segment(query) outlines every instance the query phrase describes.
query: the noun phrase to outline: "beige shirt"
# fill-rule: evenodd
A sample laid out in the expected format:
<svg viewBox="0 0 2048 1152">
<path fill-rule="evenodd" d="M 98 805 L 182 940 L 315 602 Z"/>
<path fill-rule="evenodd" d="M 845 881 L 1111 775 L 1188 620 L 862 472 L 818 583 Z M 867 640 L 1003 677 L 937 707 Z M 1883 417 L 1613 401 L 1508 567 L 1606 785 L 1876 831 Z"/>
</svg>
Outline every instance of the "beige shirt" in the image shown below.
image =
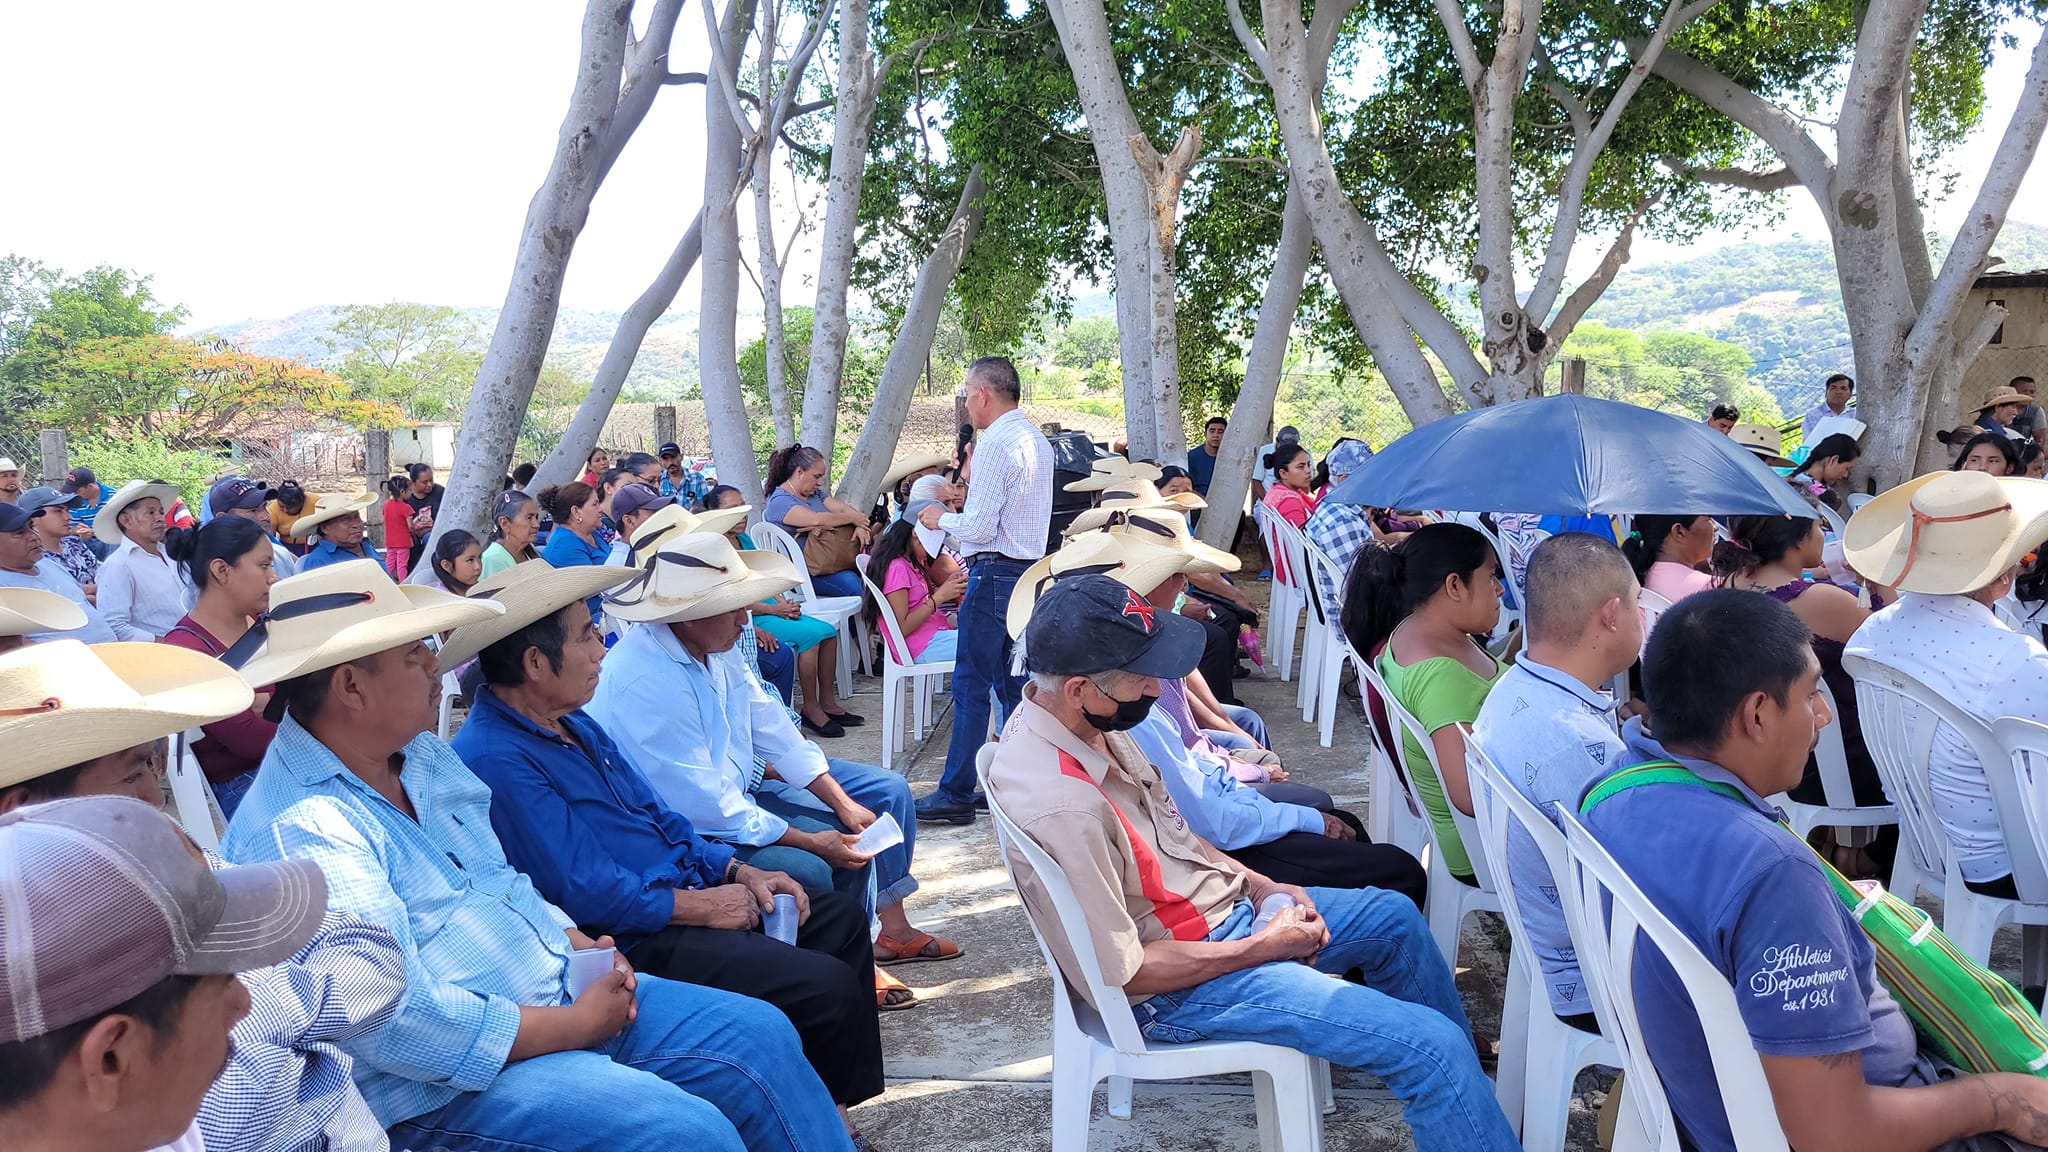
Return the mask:
<svg viewBox="0 0 2048 1152">
<path fill-rule="evenodd" d="M 989 788 L 1008 817 L 1059 864 L 1082 909 L 1104 979 L 1113 986 L 1128 983 L 1142 965 L 1144 945 L 1167 938 L 1202 939 L 1247 895 L 1243 871 L 1194 834 L 1173 803 L 1160 776 L 1127 733 L 1106 734 L 1110 757 L 1093 750 L 1033 698 L 1029 691 L 1007 727 L 990 769 Z M 1072 986 L 1087 987 L 1044 888 L 1019 856 L 1009 855 L 1024 901 Z"/>
</svg>

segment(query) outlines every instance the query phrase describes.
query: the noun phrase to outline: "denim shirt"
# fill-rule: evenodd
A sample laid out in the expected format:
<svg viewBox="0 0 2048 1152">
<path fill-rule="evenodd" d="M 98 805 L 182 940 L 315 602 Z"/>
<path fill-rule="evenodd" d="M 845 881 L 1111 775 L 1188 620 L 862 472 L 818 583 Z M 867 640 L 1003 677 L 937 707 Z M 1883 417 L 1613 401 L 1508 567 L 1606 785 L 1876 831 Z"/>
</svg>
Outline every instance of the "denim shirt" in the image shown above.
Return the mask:
<svg viewBox="0 0 2048 1152">
<path fill-rule="evenodd" d="M 1159 775 L 1193 832 L 1220 850 L 1231 851 L 1268 843 L 1296 830 L 1322 836 L 1325 827 L 1321 812 L 1303 805 L 1275 802 L 1232 776 L 1228 761 L 1186 747 L 1175 724 L 1157 703 L 1148 716 L 1129 733 Z"/>
<path fill-rule="evenodd" d="M 688 820 L 662 803 L 646 779 L 590 717 L 580 709 L 561 718 L 573 741 L 541 728 L 500 701 L 487 686 L 480 690 L 453 748 L 491 790 L 491 821 L 511 863 L 530 876 L 539 892 L 595 934 L 613 934 L 621 948 L 629 948 L 671 922 L 675 890 L 717 885 L 735 854 L 731 847 L 699 837 Z"/>
<path fill-rule="evenodd" d="M 304 572 L 331 565 L 362 559 L 383 563 L 381 554 L 366 537 L 359 544 L 359 552 L 345 551 L 326 538 L 320 538 L 310 545 L 298 565 L 299 571 Z"/>
<path fill-rule="evenodd" d="M 418 818 L 409 817 L 352 772 L 289 715 L 282 722 L 253 784 L 229 824 L 222 853 L 238 863 L 307 858 L 320 864 L 327 878 L 330 907 L 389 929 L 405 957 L 407 998 L 390 1024 L 341 1045 L 356 1059 L 355 1079 L 378 1119 L 386 1127 L 444 1106 L 458 1094 L 487 1088 L 504 1066 L 518 1031 L 520 1006 L 552 1007 L 565 1003 L 571 920 L 537 893 L 526 876 L 510 867 L 490 823 L 490 791 L 444 742 L 424 732 L 401 749 L 401 780 Z"/>
</svg>

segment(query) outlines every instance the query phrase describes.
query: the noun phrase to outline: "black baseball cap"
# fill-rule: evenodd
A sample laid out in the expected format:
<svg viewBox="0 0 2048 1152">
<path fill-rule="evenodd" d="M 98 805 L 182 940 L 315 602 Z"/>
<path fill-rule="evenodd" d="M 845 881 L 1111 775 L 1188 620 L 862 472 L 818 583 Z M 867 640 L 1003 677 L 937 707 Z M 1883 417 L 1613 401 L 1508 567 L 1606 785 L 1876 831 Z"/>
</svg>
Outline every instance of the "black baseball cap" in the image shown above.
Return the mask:
<svg viewBox="0 0 2048 1152">
<path fill-rule="evenodd" d="M 1025 630 L 1027 671 L 1073 676 L 1123 670 L 1134 675 L 1176 679 L 1187 676 L 1199 664 L 1206 636 L 1200 623 L 1153 605 L 1129 587 L 1103 574 L 1076 575 L 1056 582 L 1040 595 Z"/>
<path fill-rule="evenodd" d="M 211 513 L 217 515 L 233 510 L 248 510 L 258 508 L 269 499 L 270 493 L 266 484 L 243 477 L 227 477 L 216 482 L 209 491 L 208 504 Z"/>
<path fill-rule="evenodd" d="M 76 493 L 79 489 L 89 485 L 98 486 L 97 477 L 91 468 L 84 466 L 77 466 L 68 471 L 60 489 L 66 493 Z"/>
<path fill-rule="evenodd" d="M 23 510 L 15 504 L 0 502 L 0 533 L 16 533 L 29 528 L 32 518 L 32 513 Z"/>
<path fill-rule="evenodd" d="M 660 445 L 658 449 L 658 455 L 663 457 L 670 456 L 680 456 L 681 452 L 678 444 L 674 442 L 667 442 Z"/>
</svg>

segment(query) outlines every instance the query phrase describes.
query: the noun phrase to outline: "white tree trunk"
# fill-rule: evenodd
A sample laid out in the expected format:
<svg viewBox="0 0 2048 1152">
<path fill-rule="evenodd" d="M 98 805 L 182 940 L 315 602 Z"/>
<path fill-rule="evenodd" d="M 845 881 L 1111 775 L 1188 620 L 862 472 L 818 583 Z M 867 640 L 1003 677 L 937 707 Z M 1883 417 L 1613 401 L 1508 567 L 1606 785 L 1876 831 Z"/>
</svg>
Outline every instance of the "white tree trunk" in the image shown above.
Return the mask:
<svg viewBox="0 0 2048 1152">
<path fill-rule="evenodd" d="M 1201 150 L 1200 132 L 1192 125 L 1184 127 L 1172 152 L 1162 157 L 1143 137 L 1133 137 L 1128 143 L 1146 177 L 1151 208 L 1150 245 L 1150 272 L 1147 294 L 1151 337 L 1149 402 L 1155 422 L 1155 455 L 1148 457 L 1133 453 L 1131 458 L 1173 463 L 1186 453 L 1186 433 L 1178 379 L 1177 314 L 1175 254 L 1179 194 Z"/>
<path fill-rule="evenodd" d="M 659 273 L 622 316 L 588 391 L 564 434 L 537 469 L 528 491 L 535 491 L 573 479 L 595 446 L 652 324 L 670 307 L 701 253 L 703 215 L 700 210 Z"/>
<path fill-rule="evenodd" d="M 739 489 L 750 505 L 760 506 L 762 484 L 737 367 L 737 300 L 740 276 L 740 242 L 736 206 L 747 152 L 731 107 L 737 87 L 735 64 L 753 19 L 753 0 L 732 0 L 720 26 L 724 66 L 714 63 L 706 90 L 706 149 L 699 343 L 700 382 L 718 480 Z"/>
<path fill-rule="evenodd" d="M 752 182 L 760 280 L 764 309 L 765 378 L 777 446 L 784 446 L 797 442 L 794 412 L 789 393 L 787 346 L 782 297 L 782 268 L 775 240 L 772 203 L 771 168 L 774 139 L 765 137 L 753 166 Z"/>
<path fill-rule="evenodd" d="M 1301 207 L 1299 192 L 1290 185 L 1283 211 L 1281 234 L 1256 321 L 1244 377 L 1217 455 L 1207 497 L 1211 510 L 1203 515 L 1199 537 L 1214 547 L 1229 549 L 1248 495 L 1255 454 L 1272 419 L 1284 363 L 1313 251 L 1312 230 Z"/>
<path fill-rule="evenodd" d="M 891 465 L 918 379 L 932 347 L 949 289 L 984 218 L 986 190 L 980 164 L 970 170 L 951 221 L 920 268 L 882 373 L 873 404 L 838 485 L 836 496 L 857 508 L 868 508 L 880 492 L 881 482 Z"/>
<path fill-rule="evenodd" d="M 567 265 L 595 194 L 618 146 L 611 135 L 631 36 L 631 7 L 612 0 L 591 0 L 584 15 L 577 81 L 549 170 L 531 202 L 522 229 L 508 290 L 469 401 L 435 534 L 457 527 L 479 532 L 510 463 L 518 433 L 547 353 Z"/>
<path fill-rule="evenodd" d="M 877 64 L 868 39 L 869 0 L 848 0 L 842 10 L 839 31 L 840 78 L 835 103 L 834 133 L 827 184 L 826 210 L 820 243 L 818 287 L 815 297 L 812 338 L 802 414 L 800 442 L 818 446 L 829 460 L 836 442 L 839 389 L 850 332 L 848 303 L 866 161 L 879 88 L 891 62 Z"/>
</svg>

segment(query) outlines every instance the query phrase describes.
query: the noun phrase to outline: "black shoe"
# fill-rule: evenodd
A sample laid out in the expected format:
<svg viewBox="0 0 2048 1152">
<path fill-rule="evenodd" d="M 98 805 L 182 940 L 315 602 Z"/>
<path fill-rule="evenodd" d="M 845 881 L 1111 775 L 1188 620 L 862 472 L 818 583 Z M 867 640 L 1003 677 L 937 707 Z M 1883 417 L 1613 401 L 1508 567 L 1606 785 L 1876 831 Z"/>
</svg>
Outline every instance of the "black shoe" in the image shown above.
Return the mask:
<svg viewBox="0 0 2048 1152">
<path fill-rule="evenodd" d="M 861 726 L 865 723 L 861 716 L 845 712 L 827 713 L 829 719 L 847 728 Z"/>
<path fill-rule="evenodd" d="M 935 792 L 917 800 L 915 804 L 916 818 L 921 823 L 935 823 L 957 825 L 968 825 L 974 823 L 975 811 L 972 804 L 956 804 Z"/>
<path fill-rule="evenodd" d="M 970 805 L 975 809 L 981 811 L 987 811 L 989 807 L 987 796 L 983 790 L 977 790 L 970 796 Z"/>
<path fill-rule="evenodd" d="M 1241 663 L 1233 666 L 1232 673 L 1232 678 L 1236 679 L 1249 678 L 1252 674 L 1251 669 Z"/>
<path fill-rule="evenodd" d="M 825 738 L 837 738 L 845 736 L 845 729 L 840 723 L 828 716 L 827 722 L 823 725 L 814 724 L 806 718 L 801 718 L 801 725 L 804 730 L 814 735 Z"/>
</svg>

